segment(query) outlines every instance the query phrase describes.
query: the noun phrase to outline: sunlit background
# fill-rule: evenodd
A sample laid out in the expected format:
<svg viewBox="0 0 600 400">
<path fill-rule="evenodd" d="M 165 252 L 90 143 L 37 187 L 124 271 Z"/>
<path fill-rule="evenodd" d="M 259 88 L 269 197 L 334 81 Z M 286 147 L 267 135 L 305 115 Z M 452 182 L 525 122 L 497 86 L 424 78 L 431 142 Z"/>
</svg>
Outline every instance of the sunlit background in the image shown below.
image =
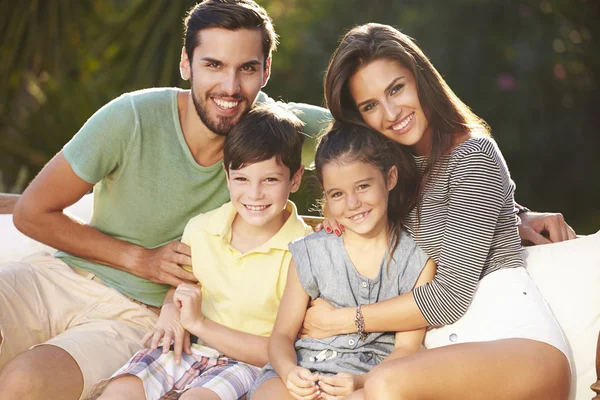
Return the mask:
<svg viewBox="0 0 600 400">
<path fill-rule="evenodd" d="M 371 21 L 391 24 L 415 38 L 457 94 L 490 124 L 517 185 L 517 200 L 535 210 L 561 211 L 578 233 L 591 233 L 600 229 L 600 90 L 600 0 L 515 1 L 495 0 L 259 0 L 273 18 L 281 43 L 273 61 L 273 75 L 266 89 L 269 95 L 278 99 L 321 105 L 323 72 L 340 36 L 354 25 Z M 72 136 L 95 110 L 123 92 L 153 86 L 188 86 L 179 79 L 178 63 L 182 42 L 182 18 L 194 1 L 178 0 L 74 0 L 16 1 L 2 0 L 0 6 L 0 192 L 20 192 L 42 167 Z M 315 195 L 305 188 L 295 200 L 305 213 Z"/>
</svg>

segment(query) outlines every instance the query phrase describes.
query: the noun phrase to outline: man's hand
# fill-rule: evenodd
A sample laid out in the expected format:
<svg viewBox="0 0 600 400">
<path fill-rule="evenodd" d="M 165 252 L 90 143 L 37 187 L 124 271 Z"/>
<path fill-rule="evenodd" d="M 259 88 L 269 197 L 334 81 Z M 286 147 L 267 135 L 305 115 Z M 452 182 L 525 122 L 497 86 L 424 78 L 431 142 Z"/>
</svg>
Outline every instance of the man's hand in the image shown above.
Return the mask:
<svg viewBox="0 0 600 400">
<path fill-rule="evenodd" d="M 577 237 L 574 231 L 565 221 L 561 213 L 540 213 L 528 211 L 520 214 L 521 223 L 519 226 L 519 234 L 524 245 L 532 245 L 546 244 L 573 239 Z"/>
<path fill-rule="evenodd" d="M 156 326 L 145 335 L 142 339 L 142 343 L 144 344 L 150 341 L 149 347 L 156 350 L 161 344 L 163 354 L 166 354 L 170 349 L 172 340 L 175 362 L 180 364 L 182 351 L 187 354 L 191 354 L 190 334 L 183 327 L 179 319 L 179 310 L 174 303 L 167 303 L 162 306 L 160 314 Z"/>
<path fill-rule="evenodd" d="M 180 314 L 179 319 L 184 328 L 189 331 L 196 334 L 199 329 L 198 326 L 204 319 L 202 312 L 202 295 L 200 286 L 193 284 L 181 284 L 176 288 L 173 298 L 174 303 L 179 310 Z"/>
<path fill-rule="evenodd" d="M 299 400 L 311 400 L 319 398 L 321 393 L 316 383 L 319 378 L 319 375 L 311 372 L 307 369 L 296 365 L 289 373 L 286 380 L 286 387 L 293 398 Z"/>
<path fill-rule="evenodd" d="M 141 249 L 135 258 L 135 264 L 131 272 L 138 276 L 157 283 L 167 284 L 176 287 L 183 283 L 196 283 L 198 281 L 193 274 L 184 270 L 181 265 L 191 265 L 191 251 L 190 247 L 178 241 L 174 241 L 155 249 Z"/>
<path fill-rule="evenodd" d="M 320 397 L 324 400 L 333 400 L 342 399 L 351 394 L 355 391 L 362 388 L 364 384 L 361 376 L 342 372 L 332 376 L 320 376 L 319 385 L 322 392 Z"/>
<path fill-rule="evenodd" d="M 336 308 L 326 301 L 320 298 L 317 298 L 311 302 L 311 306 L 307 309 L 300 334 L 300 337 L 309 337 L 319 339 L 330 337 L 344 333 L 341 329 L 336 327 L 334 315 Z"/>
</svg>

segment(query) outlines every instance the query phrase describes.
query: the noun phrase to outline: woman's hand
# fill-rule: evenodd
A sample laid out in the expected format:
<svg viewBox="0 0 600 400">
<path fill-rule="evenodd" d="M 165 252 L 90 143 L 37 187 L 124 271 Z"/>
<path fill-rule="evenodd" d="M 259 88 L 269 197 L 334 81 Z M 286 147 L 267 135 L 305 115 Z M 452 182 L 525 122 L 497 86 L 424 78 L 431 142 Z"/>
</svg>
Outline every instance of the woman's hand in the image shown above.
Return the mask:
<svg viewBox="0 0 600 400">
<path fill-rule="evenodd" d="M 324 400 L 333 400 L 342 399 L 351 394 L 355 391 L 362 388 L 364 384 L 362 376 L 341 372 L 333 376 L 320 376 L 319 385 L 321 392 L 321 398 Z"/>
<path fill-rule="evenodd" d="M 319 398 L 321 393 L 316 383 L 319 379 L 319 375 L 311 372 L 307 369 L 296 365 L 288 374 L 286 381 L 286 387 L 293 398 L 299 400 L 311 400 Z"/>
<path fill-rule="evenodd" d="M 151 342 L 147 345 L 152 349 L 156 349 L 162 345 L 162 351 L 164 355 L 169 351 L 173 342 L 174 357 L 177 364 L 180 363 L 182 351 L 187 354 L 191 354 L 190 334 L 183 327 L 179 319 L 179 311 L 174 303 L 168 303 L 163 305 L 157 322 L 154 328 L 147 333 L 140 341 L 144 344 Z"/>
<path fill-rule="evenodd" d="M 323 221 L 323 222 L 319 224 L 315 227 L 315 231 L 318 232 L 323 229 L 325 229 L 327 233 L 334 233 L 338 236 L 340 236 L 345 230 L 344 226 L 343 225 L 338 223 L 335 219 L 326 217 Z"/>
<path fill-rule="evenodd" d="M 311 307 L 308 308 L 305 315 L 302 328 L 300 334 L 300 338 L 309 337 L 317 339 L 321 339 L 345 333 L 348 333 L 343 331 L 343 324 L 336 323 L 336 308 L 326 301 L 320 298 L 317 298 L 311 302 Z"/>
<path fill-rule="evenodd" d="M 201 287 L 197 285 L 187 284 L 180 284 L 175 291 L 173 298 L 173 301 L 180 313 L 179 319 L 183 327 L 190 332 L 194 333 L 200 330 L 199 325 L 204 321 L 204 317 L 202 313 L 202 298 Z"/>
</svg>

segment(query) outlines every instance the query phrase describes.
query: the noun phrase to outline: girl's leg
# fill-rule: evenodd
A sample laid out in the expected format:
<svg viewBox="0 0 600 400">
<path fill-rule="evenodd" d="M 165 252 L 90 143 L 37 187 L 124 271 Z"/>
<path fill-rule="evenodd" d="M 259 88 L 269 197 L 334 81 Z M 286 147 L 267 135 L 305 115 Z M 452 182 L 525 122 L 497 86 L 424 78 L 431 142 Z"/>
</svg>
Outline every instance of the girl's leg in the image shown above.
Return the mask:
<svg viewBox="0 0 600 400">
<path fill-rule="evenodd" d="M 110 382 L 102 394 L 97 400 L 146 400 L 145 391 L 141 379 L 133 375 L 124 375 L 126 376 L 119 377 Z"/>
<path fill-rule="evenodd" d="M 293 400 L 282 380 L 279 378 L 273 378 L 267 380 L 258 387 L 252 396 L 251 400 Z"/>
<path fill-rule="evenodd" d="M 568 398 L 570 386 L 570 368 L 566 356 L 559 350 L 545 343 L 526 339 L 505 339 L 497 341 L 451 345 L 420 352 L 409 356 L 380 364 L 368 374 L 365 389 L 365 399 L 462 399 L 491 399 L 563 400 Z"/>
</svg>

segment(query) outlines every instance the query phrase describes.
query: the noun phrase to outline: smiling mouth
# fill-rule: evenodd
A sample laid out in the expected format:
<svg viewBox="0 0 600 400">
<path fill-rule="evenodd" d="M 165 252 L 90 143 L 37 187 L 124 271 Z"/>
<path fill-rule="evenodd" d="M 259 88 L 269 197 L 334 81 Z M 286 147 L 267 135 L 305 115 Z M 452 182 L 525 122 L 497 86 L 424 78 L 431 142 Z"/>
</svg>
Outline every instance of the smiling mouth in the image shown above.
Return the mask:
<svg viewBox="0 0 600 400">
<path fill-rule="evenodd" d="M 414 118 L 416 112 L 412 112 L 411 114 L 399 122 L 391 126 L 392 130 L 396 131 L 400 131 L 404 129 L 411 123 Z"/>
<path fill-rule="evenodd" d="M 235 108 L 240 103 L 239 99 L 238 101 L 227 101 L 215 98 L 213 98 L 213 100 L 217 105 L 220 108 L 224 110 L 229 110 Z"/>
<path fill-rule="evenodd" d="M 354 215 L 350 217 L 350 220 L 354 222 L 358 222 L 364 219 L 370 212 L 370 210 L 368 211 L 357 214 Z"/>
<path fill-rule="evenodd" d="M 253 212 L 258 212 L 263 211 L 269 207 L 271 206 L 269 205 L 260 205 L 258 206 L 254 205 L 250 205 L 244 204 L 245 208 Z"/>
</svg>

